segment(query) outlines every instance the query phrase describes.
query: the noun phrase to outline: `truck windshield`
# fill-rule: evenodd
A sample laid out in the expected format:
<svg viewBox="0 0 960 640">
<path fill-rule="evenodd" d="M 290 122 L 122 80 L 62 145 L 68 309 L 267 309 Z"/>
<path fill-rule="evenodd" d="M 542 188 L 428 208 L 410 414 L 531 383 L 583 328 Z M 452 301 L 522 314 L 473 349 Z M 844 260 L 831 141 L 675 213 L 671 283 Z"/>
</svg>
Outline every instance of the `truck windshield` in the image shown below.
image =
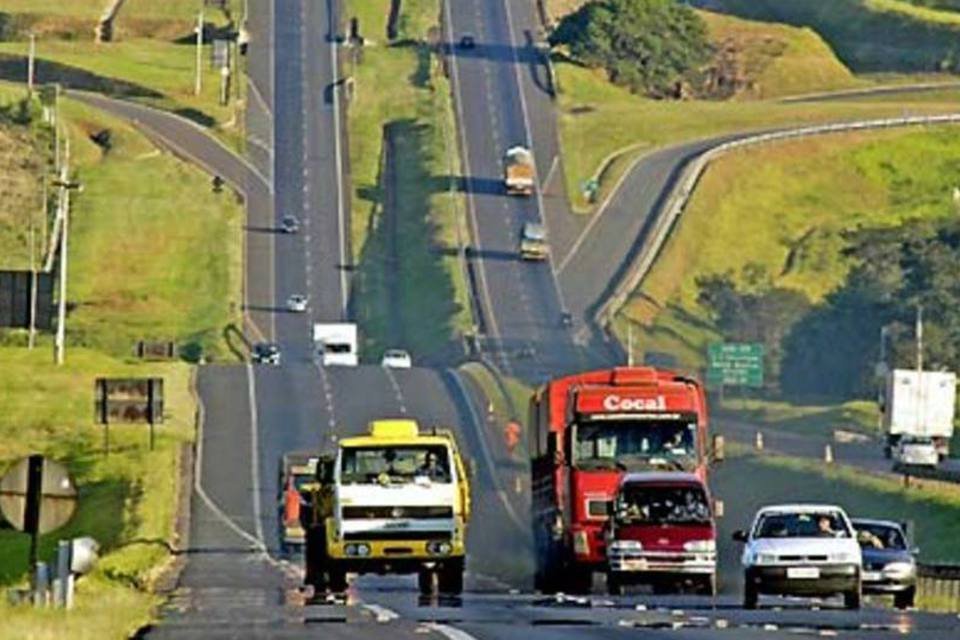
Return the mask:
<svg viewBox="0 0 960 640">
<path fill-rule="evenodd" d="M 652 524 L 702 524 L 710 522 L 711 515 L 706 495 L 702 488 L 695 486 L 653 486 L 638 484 L 628 484 L 623 488 L 617 501 L 616 514 L 617 520 L 622 522 Z"/>
<path fill-rule="evenodd" d="M 447 448 L 441 445 L 429 446 L 398 446 L 354 447 L 344 448 L 342 452 L 341 479 L 342 484 L 382 484 L 414 482 L 423 479 L 440 483 L 448 483 L 452 481 L 450 469 L 450 460 Z"/>
<path fill-rule="evenodd" d="M 689 469 L 696 466 L 698 460 L 696 423 L 685 420 L 657 420 L 625 419 L 582 422 L 575 427 L 574 462 L 580 468 L 616 466 L 628 469 L 649 468 Z"/>
<path fill-rule="evenodd" d="M 327 343 L 323 345 L 325 353 L 339 354 L 350 353 L 352 352 L 351 345 L 347 343 Z"/>
</svg>

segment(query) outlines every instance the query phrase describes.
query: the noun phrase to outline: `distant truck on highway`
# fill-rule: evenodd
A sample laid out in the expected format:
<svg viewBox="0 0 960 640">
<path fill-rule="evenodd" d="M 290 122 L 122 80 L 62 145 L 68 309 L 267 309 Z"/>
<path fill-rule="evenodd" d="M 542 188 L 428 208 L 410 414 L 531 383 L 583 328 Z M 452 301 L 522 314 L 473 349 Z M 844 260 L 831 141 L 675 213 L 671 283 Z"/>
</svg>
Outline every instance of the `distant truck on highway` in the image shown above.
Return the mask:
<svg viewBox="0 0 960 640">
<path fill-rule="evenodd" d="M 304 488 L 301 517 L 306 533 L 306 583 L 313 585 L 316 593 L 345 591 L 347 573 L 417 574 L 420 593 L 430 595 L 436 590 L 444 594 L 461 594 L 463 587 L 466 527 L 470 516 L 470 483 L 453 434 L 444 430 L 421 430 L 414 420 L 390 419 L 371 422 L 368 434 L 340 440 L 336 454 L 319 458 L 317 482 Z"/>
<path fill-rule="evenodd" d="M 551 381 L 536 391 L 530 404 L 531 513 L 535 552 L 535 587 L 543 592 L 589 593 L 594 572 L 607 572 L 608 553 L 605 533 L 618 489 L 625 474 L 643 472 L 674 473 L 706 480 L 708 461 L 708 414 L 704 389 L 697 379 L 650 367 L 619 367 L 566 376 Z M 719 455 L 719 440 L 714 448 Z"/>
<path fill-rule="evenodd" d="M 358 366 L 358 336 L 357 325 L 352 323 L 316 323 L 313 327 L 313 340 L 317 354 L 323 366 Z"/>
<path fill-rule="evenodd" d="M 533 194 L 535 186 L 535 167 L 533 155 L 529 149 L 519 145 L 510 148 L 506 151 L 504 159 L 504 182 L 507 193 L 511 195 L 521 195 L 528 196 Z"/>
<path fill-rule="evenodd" d="M 905 438 L 918 439 L 931 439 L 941 460 L 949 455 L 949 445 L 954 429 L 956 397 L 956 374 L 949 372 L 924 371 L 897 369 L 888 373 L 883 409 L 883 420 L 886 436 L 885 454 L 889 458 Z"/>
<path fill-rule="evenodd" d="M 703 480 L 692 474 L 671 472 L 641 472 L 627 474 L 622 478 L 611 510 L 607 531 L 607 589 L 612 596 L 621 594 L 625 586 L 633 584 L 650 584 L 655 593 L 674 591 L 679 587 L 690 588 L 703 595 L 716 596 L 717 580 L 716 526 L 709 492 Z"/>
</svg>

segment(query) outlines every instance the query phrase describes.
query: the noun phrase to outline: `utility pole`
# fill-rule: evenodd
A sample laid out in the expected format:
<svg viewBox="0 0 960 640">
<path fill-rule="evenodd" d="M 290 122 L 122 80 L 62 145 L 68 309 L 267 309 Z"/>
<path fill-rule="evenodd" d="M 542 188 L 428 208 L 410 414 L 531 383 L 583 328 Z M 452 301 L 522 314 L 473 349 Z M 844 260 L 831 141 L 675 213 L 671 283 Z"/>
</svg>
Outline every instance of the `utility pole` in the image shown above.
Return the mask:
<svg viewBox="0 0 960 640">
<path fill-rule="evenodd" d="M 196 67 L 195 90 L 195 95 L 200 96 L 202 89 L 202 58 L 203 36 L 204 15 L 202 7 L 198 15 L 198 21 L 196 29 Z"/>
<path fill-rule="evenodd" d="M 82 188 L 80 184 L 69 181 L 70 142 L 68 137 L 65 141 L 64 160 L 59 179 L 54 183 L 59 189 L 58 205 L 62 219 L 60 242 L 60 266 L 58 312 L 58 324 L 55 342 L 56 354 L 56 365 L 62 365 L 64 361 L 65 341 L 65 323 L 67 288 L 70 191 Z"/>
<path fill-rule="evenodd" d="M 916 315 L 916 342 L 917 382 L 918 404 L 917 417 L 918 423 L 917 434 L 925 432 L 924 424 L 925 420 L 924 410 L 925 404 L 925 391 L 923 367 L 923 306 L 918 303 Z"/>
<path fill-rule="evenodd" d="M 34 89 L 35 63 L 36 53 L 36 35 L 32 32 L 29 37 L 30 41 L 28 59 L 27 84 L 28 96 L 32 96 Z"/>
</svg>

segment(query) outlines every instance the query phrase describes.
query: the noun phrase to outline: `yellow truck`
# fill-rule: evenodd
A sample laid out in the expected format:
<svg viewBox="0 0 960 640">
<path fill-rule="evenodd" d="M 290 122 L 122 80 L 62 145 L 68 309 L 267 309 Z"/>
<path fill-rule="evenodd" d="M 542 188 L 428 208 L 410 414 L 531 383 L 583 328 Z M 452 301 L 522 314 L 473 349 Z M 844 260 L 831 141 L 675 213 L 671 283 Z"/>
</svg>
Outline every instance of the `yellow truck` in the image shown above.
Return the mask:
<svg viewBox="0 0 960 640">
<path fill-rule="evenodd" d="M 521 195 L 528 196 L 534 194 L 535 184 L 535 167 L 533 155 L 529 149 L 518 145 L 508 149 L 504 156 L 504 183 L 507 193 L 511 195 Z"/>
<path fill-rule="evenodd" d="M 463 589 L 466 529 L 470 514 L 469 480 L 453 434 L 443 429 L 421 429 L 415 420 L 391 419 L 371 422 L 368 434 L 340 440 L 335 454 L 318 459 L 316 482 L 301 489 L 303 500 L 301 519 L 306 531 L 305 580 L 317 593 L 345 591 L 347 573 L 417 574 L 420 593 L 460 594 Z"/>
</svg>

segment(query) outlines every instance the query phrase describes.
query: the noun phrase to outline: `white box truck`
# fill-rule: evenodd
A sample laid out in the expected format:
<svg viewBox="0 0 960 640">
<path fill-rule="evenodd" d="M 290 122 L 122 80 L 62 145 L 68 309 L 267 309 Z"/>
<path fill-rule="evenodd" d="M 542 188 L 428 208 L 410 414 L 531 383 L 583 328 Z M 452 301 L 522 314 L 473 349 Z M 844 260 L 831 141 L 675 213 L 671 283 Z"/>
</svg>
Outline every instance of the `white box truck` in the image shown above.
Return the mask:
<svg viewBox="0 0 960 640">
<path fill-rule="evenodd" d="M 956 398 L 956 374 L 949 372 L 924 371 L 897 369 L 888 373 L 883 420 L 887 437 L 886 452 L 889 456 L 904 437 L 931 438 L 941 459 L 949 455 L 949 443 L 953 434 Z"/>
<path fill-rule="evenodd" d="M 357 325 L 352 323 L 315 323 L 313 329 L 313 339 L 317 354 L 323 366 L 358 366 L 358 338 Z"/>
</svg>

